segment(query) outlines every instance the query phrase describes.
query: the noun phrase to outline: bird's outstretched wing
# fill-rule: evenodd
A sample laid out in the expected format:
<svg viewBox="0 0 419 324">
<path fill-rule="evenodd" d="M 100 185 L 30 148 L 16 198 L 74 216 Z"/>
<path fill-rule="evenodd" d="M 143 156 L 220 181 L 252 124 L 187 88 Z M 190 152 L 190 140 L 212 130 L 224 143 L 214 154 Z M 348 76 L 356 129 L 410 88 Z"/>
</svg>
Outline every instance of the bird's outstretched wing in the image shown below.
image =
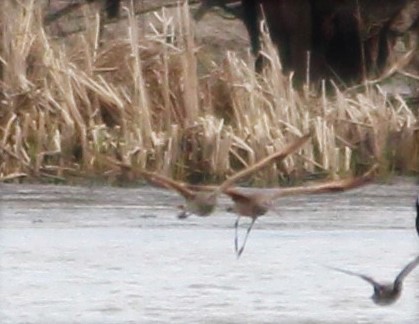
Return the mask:
<svg viewBox="0 0 419 324">
<path fill-rule="evenodd" d="M 154 173 L 146 171 L 139 171 L 140 174 L 150 183 L 160 187 L 170 188 L 176 191 L 186 199 L 192 199 L 196 196 L 196 192 L 187 188 L 182 182 L 178 182 L 170 178 Z"/>
<path fill-rule="evenodd" d="M 419 194 L 416 200 L 416 230 L 419 236 Z"/>
<path fill-rule="evenodd" d="M 375 165 L 367 172 L 361 176 L 357 177 L 352 177 L 345 179 L 325 182 L 318 184 L 280 189 L 272 195 L 272 200 L 280 197 L 292 195 L 307 194 L 315 194 L 328 193 L 341 192 L 352 189 L 357 188 L 372 182 L 374 179 L 374 173 L 377 168 L 377 165 Z"/>
<path fill-rule="evenodd" d="M 106 157 L 106 162 L 108 162 L 115 166 L 119 167 L 123 170 L 127 170 L 133 172 L 137 175 L 142 177 L 150 183 L 156 186 L 175 190 L 186 199 L 193 199 L 196 195 L 195 191 L 191 189 L 187 188 L 187 187 L 184 183 L 176 181 L 168 177 L 163 176 L 156 173 L 151 172 L 143 170 L 137 170 L 133 168 L 130 164 L 120 161 L 110 157 Z"/>
<path fill-rule="evenodd" d="M 274 161 L 279 162 L 283 160 L 289 155 L 296 151 L 310 139 L 311 135 L 310 133 L 301 137 L 292 143 L 287 145 L 282 149 L 272 154 L 252 165 L 236 173 L 223 182 L 218 189 L 221 193 L 222 192 L 233 185 L 236 181 L 240 179 L 250 175 L 263 168 L 270 163 Z"/>
<path fill-rule="evenodd" d="M 378 283 L 371 277 L 360 273 L 354 272 L 339 268 L 335 267 L 327 266 L 326 267 L 332 270 L 347 274 L 352 276 L 356 276 L 371 284 L 371 285 L 375 287 L 380 284 Z"/>
<path fill-rule="evenodd" d="M 417 256 L 417 257 L 407 264 L 397 276 L 395 280 L 395 285 L 400 284 L 401 284 L 405 277 L 413 270 L 419 265 L 419 256 Z"/>
<path fill-rule="evenodd" d="M 196 191 L 210 192 L 215 191 L 219 189 L 219 186 L 217 185 L 200 185 L 194 184 L 184 183 L 182 184 L 188 188 L 188 189 Z"/>
<path fill-rule="evenodd" d="M 289 155 L 297 150 L 308 141 L 312 134 L 306 134 L 292 143 L 286 146 L 281 150 L 274 153 L 252 165 L 236 173 L 223 182 L 220 186 L 212 187 L 196 186 L 195 190 L 208 190 L 221 192 L 230 187 L 238 180 L 251 174 L 261 169 L 274 160 L 281 161 Z M 158 174 L 145 171 L 138 171 L 146 180 L 155 185 L 173 189 L 187 199 L 192 199 L 196 196 L 196 192 L 192 188 L 188 188 L 188 185 L 181 182 L 178 182 L 170 178 Z M 118 163 L 120 167 L 131 167 L 123 163 Z"/>
<path fill-rule="evenodd" d="M 279 162 L 285 159 L 289 155 L 296 151 L 309 140 L 312 134 L 306 134 L 298 139 L 292 143 L 286 146 L 282 149 L 272 154 L 250 166 L 234 174 L 223 182 L 220 186 L 208 185 L 195 185 L 184 183 L 184 186 L 191 190 L 200 191 L 216 191 L 227 193 L 226 190 L 232 186 L 236 182 L 240 179 L 248 176 L 264 168 L 270 163 L 274 161 Z"/>
</svg>

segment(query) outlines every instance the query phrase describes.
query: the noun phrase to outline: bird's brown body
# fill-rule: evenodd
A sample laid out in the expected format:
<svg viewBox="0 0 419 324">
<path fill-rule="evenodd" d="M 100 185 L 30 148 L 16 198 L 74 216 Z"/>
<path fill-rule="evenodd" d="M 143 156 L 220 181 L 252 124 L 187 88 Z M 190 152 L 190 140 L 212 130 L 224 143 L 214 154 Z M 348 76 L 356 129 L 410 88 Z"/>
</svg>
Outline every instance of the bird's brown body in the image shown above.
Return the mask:
<svg viewBox="0 0 419 324">
<path fill-rule="evenodd" d="M 225 193 L 231 197 L 234 201 L 234 205 L 228 208 L 228 212 L 233 212 L 239 215 L 252 218 L 256 218 L 265 214 L 268 212 L 272 205 L 271 201 L 267 200 L 264 194 L 257 194 L 245 195 L 241 194 L 236 191 L 237 189 L 232 188 L 232 190 L 227 190 Z"/>
<path fill-rule="evenodd" d="M 412 271 L 418 266 L 419 262 L 419 256 L 418 256 L 407 264 L 397 276 L 393 283 L 380 283 L 376 281 L 372 278 L 363 274 L 358 273 L 338 268 L 332 267 L 328 267 L 333 270 L 341 272 L 350 275 L 359 277 L 369 283 L 373 286 L 374 292 L 371 298 L 375 304 L 382 306 L 390 305 L 394 303 L 398 300 L 400 296 L 402 291 L 403 281 L 411 271 Z"/>
<path fill-rule="evenodd" d="M 233 187 L 225 189 L 224 193 L 232 199 L 235 204 L 227 210 L 237 214 L 238 216 L 235 225 L 235 230 L 236 234 L 235 239 L 235 247 L 237 255 L 240 256 L 244 249 L 248 235 L 257 218 L 267 213 L 270 209 L 274 201 L 280 197 L 292 195 L 305 194 L 314 194 L 340 192 L 359 187 L 371 182 L 374 178 L 373 174 L 377 166 L 374 166 L 373 168 L 363 175 L 359 177 L 327 182 L 315 185 L 290 188 L 284 188 L 278 189 L 273 192 L 267 193 L 258 192 L 254 193 L 245 193 L 239 189 Z M 237 232 L 240 216 L 250 217 L 252 221 L 248 229 L 241 248 L 238 250 L 238 243 Z"/>
<path fill-rule="evenodd" d="M 374 293 L 371 297 L 374 303 L 381 306 L 385 306 L 390 305 L 394 303 L 400 298 L 402 289 L 402 284 L 395 285 L 394 283 L 382 284 L 380 284 L 376 283 L 374 287 Z"/>
<path fill-rule="evenodd" d="M 178 218 L 182 219 L 187 217 L 189 213 L 194 214 L 200 216 L 207 216 L 213 213 L 216 207 L 217 202 L 218 194 L 217 192 L 212 192 L 208 193 L 204 192 L 197 192 L 192 199 L 186 199 L 186 206 L 180 206 L 182 212 L 178 216 Z"/>
</svg>

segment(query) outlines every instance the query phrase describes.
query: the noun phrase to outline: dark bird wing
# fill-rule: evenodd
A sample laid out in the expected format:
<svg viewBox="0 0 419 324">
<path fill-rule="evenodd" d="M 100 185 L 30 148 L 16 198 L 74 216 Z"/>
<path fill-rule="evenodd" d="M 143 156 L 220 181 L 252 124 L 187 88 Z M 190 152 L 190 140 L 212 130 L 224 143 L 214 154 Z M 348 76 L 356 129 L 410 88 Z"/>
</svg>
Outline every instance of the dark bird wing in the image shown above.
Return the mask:
<svg viewBox="0 0 419 324">
<path fill-rule="evenodd" d="M 122 170 L 134 172 L 136 176 L 137 175 L 141 176 L 145 179 L 150 183 L 159 187 L 175 190 L 186 199 L 192 199 L 196 196 L 196 192 L 191 189 L 187 188 L 187 187 L 184 183 L 176 181 L 172 179 L 155 173 L 142 170 L 136 170 L 129 164 L 115 159 L 108 156 L 105 161 L 111 163 L 112 165 L 117 166 Z"/>
<path fill-rule="evenodd" d="M 419 236 L 419 195 L 416 200 L 416 230 Z"/>
<path fill-rule="evenodd" d="M 407 264 L 397 276 L 395 280 L 395 285 L 400 284 L 401 284 L 405 277 L 413 270 L 418 266 L 419 262 L 419 256 L 416 257 L 416 258 Z"/>
<path fill-rule="evenodd" d="M 343 273 L 353 276 L 355 276 L 359 277 L 365 281 L 369 283 L 374 287 L 379 286 L 379 283 L 378 283 L 371 277 L 360 273 L 354 272 L 339 268 L 334 267 L 326 266 L 327 268 Z"/>
<path fill-rule="evenodd" d="M 274 153 L 252 165 L 236 173 L 222 183 L 219 188 L 219 191 L 223 191 L 228 188 L 232 186 L 236 181 L 260 170 L 273 161 L 281 161 L 286 158 L 290 154 L 296 151 L 304 144 L 308 141 L 312 134 L 306 134 L 298 139 L 292 143 L 286 146 L 281 150 Z"/>
<path fill-rule="evenodd" d="M 154 173 L 146 171 L 140 171 L 140 174 L 150 183 L 160 187 L 163 187 L 172 189 L 176 191 L 186 199 L 192 199 L 196 197 L 196 192 L 193 191 L 187 188 L 183 183 L 179 182 L 167 177 Z"/>
<path fill-rule="evenodd" d="M 318 184 L 305 186 L 278 189 L 278 191 L 272 195 L 272 200 L 280 197 L 292 195 L 307 194 L 315 194 L 328 193 L 341 192 L 352 189 L 357 188 L 372 182 L 374 179 L 374 173 L 377 168 L 376 164 L 374 167 L 364 174 L 362 176 L 358 177 L 326 182 Z"/>
</svg>

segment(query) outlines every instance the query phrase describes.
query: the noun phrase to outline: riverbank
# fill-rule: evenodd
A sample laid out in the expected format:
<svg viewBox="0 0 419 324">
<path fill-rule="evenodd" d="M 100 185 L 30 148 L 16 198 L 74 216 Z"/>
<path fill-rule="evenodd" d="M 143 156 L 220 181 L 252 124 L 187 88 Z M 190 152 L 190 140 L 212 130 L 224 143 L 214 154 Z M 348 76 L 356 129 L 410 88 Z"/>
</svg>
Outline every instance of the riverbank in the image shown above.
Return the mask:
<svg viewBox="0 0 419 324">
<path fill-rule="evenodd" d="M 272 44 L 267 40 L 265 50 L 270 65 L 261 76 L 254 74 L 252 57 L 243 51 L 213 52 L 199 42 L 202 30 L 190 19 L 188 6 L 143 15 L 138 19 L 129 13 L 127 18 L 101 29 L 96 9 L 86 7 L 77 23 L 83 26 L 81 32 L 61 37 L 57 25 L 45 26 L 42 19 L 44 12 L 37 1 L 25 1 L 25 6 L 2 3 L 0 54 L 1 58 L 0 111 L 0 181 L 20 181 L 75 182 L 90 179 L 112 183 L 136 180 L 107 163 L 108 156 L 129 163 L 135 168 L 145 168 L 180 179 L 196 182 L 218 182 L 234 172 L 279 149 L 292 140 L 308 131 L 313 132 L 313 140 L 298 153 L 287 158 L 283 165 L 270 167 L 254 183 L 270 185 L 315 174 L 333 177 L 360 173 L 378 160 L 382 173 L 417 174 L 419 163 L 419 138 L 417 114 L 401 95 L 391 96 L 374 83 L 363 89 L 340 89 L 314 91 L 307 87 L 301 92 L 292 88 L 290 78 L 281 74 L 281 67 Z"/>
</svg>

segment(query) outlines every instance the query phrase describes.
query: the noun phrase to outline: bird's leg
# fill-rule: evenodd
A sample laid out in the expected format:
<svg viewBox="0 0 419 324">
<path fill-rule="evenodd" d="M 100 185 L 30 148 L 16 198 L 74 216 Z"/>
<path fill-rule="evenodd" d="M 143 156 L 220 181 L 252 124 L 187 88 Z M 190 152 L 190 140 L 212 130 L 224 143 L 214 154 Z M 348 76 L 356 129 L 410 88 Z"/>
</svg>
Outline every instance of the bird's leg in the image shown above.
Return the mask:
<svg viewBox="0 0 419 324">
<path fill-rule="evenodd" d="M 253 218 L 251 223 L 247 230 L 242 246 L 238 252 L 237 255 L 237 257 L 238 259 L 244 250 L 247 240 L 247 239 L 252 228 L 256 220 L 256 218 Z"/>
<path fill-rule="evenodd" d="M 238 253 L 238 228 L 240 216 L 238 216 L 235 223 L 235 238 L 234 242 L 235 246 L 235 252 L 237 256 Z"/>
</svg>

